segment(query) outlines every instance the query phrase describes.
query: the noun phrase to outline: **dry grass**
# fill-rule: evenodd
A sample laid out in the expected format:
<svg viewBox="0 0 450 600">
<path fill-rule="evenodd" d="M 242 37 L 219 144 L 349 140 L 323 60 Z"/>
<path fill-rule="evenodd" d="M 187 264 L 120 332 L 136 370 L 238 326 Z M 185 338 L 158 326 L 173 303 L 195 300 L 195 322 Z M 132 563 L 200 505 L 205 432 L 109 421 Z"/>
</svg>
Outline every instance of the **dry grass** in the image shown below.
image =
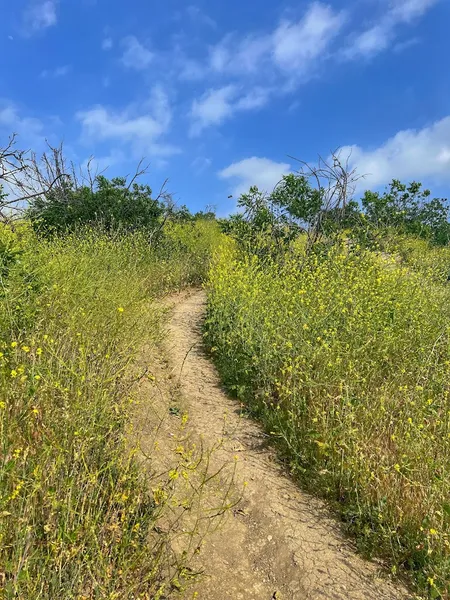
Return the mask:
<svg viewBox="0 0 450 600">
<path fill-rule="evenodd" d="M 211 247 L 203 242 L 213 224 L 187 226 L 198 235 L 199 245 L 188 248 L 174 231 L 157 249 L 151 249 L 143 234 L 112 239 L 90 232 L 46 243 L 36 239 L 25 224 L 14 233 L 4 227 L 0 232 L 0 588 L 2 598 L 38 599 L 157 598 L 181 580 L 186 565 L 181 562 L 169 574 L 164 559 L 167 536 L 149 536 L 163 516 L 166 505 L 154 492 L 137 464 L 124 435 L 132 407 L 133 360 L 144 339 L 155 342 L 160 335 L 161 310 L 151 300 L 202 278 Z M 170 478 L 160 493 L 170 500 L 173 488 Z M 197 261 L 191 260 L 195 249 Z"/>
</svg>

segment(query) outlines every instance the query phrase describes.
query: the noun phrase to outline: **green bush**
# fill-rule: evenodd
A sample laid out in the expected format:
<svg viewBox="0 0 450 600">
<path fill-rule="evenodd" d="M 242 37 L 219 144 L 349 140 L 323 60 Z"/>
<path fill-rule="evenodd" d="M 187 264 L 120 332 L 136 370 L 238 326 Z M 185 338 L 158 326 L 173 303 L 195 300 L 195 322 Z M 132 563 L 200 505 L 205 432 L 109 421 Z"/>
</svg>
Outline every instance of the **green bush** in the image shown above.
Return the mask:
<svg viewBox="0 0 450 600">
<path fill-rule="evenodd" d="M 128 231 L 143 228 L 151 229 L 156 227 L 164 211 L 164 205 L 158 200 L 152 198 L 152 189 L 148 186 L 134 183 L 129 187 L 125 178 L 116 178 L 109 180 L 103 176 L 98 176 L 93 186 L 86 186 L 76 187 L 71 178 L 65 179 L 57 186 L 46 193 L 33 199 L 28 211 L 28 215 L 35 229 L 41 233 L 50 234 L 72 231 L 84 225 L 96 225 L 106 231 L 121 229 Z"/>
</svg>

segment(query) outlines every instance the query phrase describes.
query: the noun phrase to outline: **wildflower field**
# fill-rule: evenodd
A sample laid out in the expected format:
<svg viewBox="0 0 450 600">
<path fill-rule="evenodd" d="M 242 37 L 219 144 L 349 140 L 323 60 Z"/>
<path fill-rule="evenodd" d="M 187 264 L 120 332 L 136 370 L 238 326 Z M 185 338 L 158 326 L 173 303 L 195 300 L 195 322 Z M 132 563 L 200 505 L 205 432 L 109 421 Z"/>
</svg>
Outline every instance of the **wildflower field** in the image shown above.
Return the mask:
<svg viewBox="0 0 450 600">
<path fill-rule="evenodd" d="M 219 237 L 215 223 L 199 222 L 166 227 L 164 237 L 154 249 L 144 233 L 108 236 L 92 230 L 46 240 L 37 238 L 26 223 L 0 227 L 0 594 L 1 598 L 39 599 L 154 598 L 170 584 L 161 546 L 148 547 L 148 535 L 161 517 L 161 503 L 157 503 L 143 474 L 137 467 L 125 435 L 132 404 L 133 360 L 143 341 L 155 342 L 160 334 L 161 311 L 152 301 L 168 292 L 200 282 L 205 274 L 212 245 Z"/>
<path fill-rule="evenodd" d="M 211 267 L 208 288 L 208 307 L 205 336 L 225 384 L 246 406 L 248 411 L 261 419 L 293 472 L 307 488 L 330 499 L 356 537 L 361 551 L 380 555 L 388 561 L 393 572 L 407 570 L 414 577 L 420 591 L 432 598 L 450 598 L 450 403 L 449 399 L 450 351 L 449 342 L 450 290 L 442 274 L 450 264 L 450 249 L 431 249 L 428 242 L 399 240 L 391 254 L 336 244 L 326 252 L 305 253 L 300 242 L 280 259 L 262 258 L 238 249 L 232 239 L 223 244 Z"/>
</svg>

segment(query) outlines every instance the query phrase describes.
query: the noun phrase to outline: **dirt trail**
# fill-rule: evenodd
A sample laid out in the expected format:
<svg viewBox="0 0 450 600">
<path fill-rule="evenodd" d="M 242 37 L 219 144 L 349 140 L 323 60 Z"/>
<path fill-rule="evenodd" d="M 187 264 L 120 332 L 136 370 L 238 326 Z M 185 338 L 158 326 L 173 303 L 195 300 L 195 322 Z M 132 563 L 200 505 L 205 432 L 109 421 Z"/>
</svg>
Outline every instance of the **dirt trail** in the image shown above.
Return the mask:
<svg viewBox="0 0 450 600">
<path fill-rule="evenodd" d="M 256 422 L 239 416 L 239 404 L 223 392 L 215 368 L 202 349 L 201 327 L 205 306 L 204 292 L 194 292 L 175 299 L 168 327 L 166 350 L 172 376 L 179 377 L 179 390 L 189 412 L 189 422 L 195 433 L 201 436 L 205 445 L 212 447 L 222 436 L 226 441 L 213 457 L 216 463 L 232 461 L 237 454 L 237 479 L 248 482 L 239 509 L 231 511 L 219 529 L 208 537 L 197 560 L 205 570 L 205 575 L 185 597 L 192 598 L 195 590 L 198 600 L 343 599 L 404 599 L 412 597 L 403 589 L 382 578 L 380 566 L 357 556 L 322 502 L 300 491 L 277 463 L 274 453 L 267 445 L 267 438 Z M 223 414 L 227 412 L 225 437 Z"/>
</svg>

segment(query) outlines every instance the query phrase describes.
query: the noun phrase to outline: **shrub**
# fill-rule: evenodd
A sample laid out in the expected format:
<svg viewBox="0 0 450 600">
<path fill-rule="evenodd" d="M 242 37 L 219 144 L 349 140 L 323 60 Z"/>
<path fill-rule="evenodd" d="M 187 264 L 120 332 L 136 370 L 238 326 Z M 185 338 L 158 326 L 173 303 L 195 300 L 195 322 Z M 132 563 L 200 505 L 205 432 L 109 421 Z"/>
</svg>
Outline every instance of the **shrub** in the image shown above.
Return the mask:
<svg viewBox="0 0 450 600">
<path fill-rule="evenodd" d="M 46 234 L 72 231 L 84 225 L 96 225 L 107 231 L 121 229 L 129 231 L 144 228 L 152 229 L 157 225 L 164 211 L 164 206 L 159 200 L 152 198 L 152 189 L 148 186 L 134 183 L 129 187 L 125 178 L 116 178 L 109 180 L 103 176 L 98 176 L 93 186 L 85 186 L 77 187 L 71 178 L 67 178 L 58 186 L 32 200 L 28 214 L 36 230 Z"/>
<path fill-rule="evenodd" d="M 362 550 L 380 552 L 394 564 L 412 570 L 421 589 L 429 591 L 431 597 L 449 596 L 450 507 L 448 500 L 450 465 L 449 337 L 450 291 L 423 271 L 416 272 L 386 255 L 336 245 L 327 253 L 287 255 L 282 264 L 239 254 L 231 243 L 224 245 L 211 268 L 208 295 L 207 340 L 226 385 L 261 418 L 292 469 L 307 486 L 331 499 L 357 536 Z"/>
</svg>

